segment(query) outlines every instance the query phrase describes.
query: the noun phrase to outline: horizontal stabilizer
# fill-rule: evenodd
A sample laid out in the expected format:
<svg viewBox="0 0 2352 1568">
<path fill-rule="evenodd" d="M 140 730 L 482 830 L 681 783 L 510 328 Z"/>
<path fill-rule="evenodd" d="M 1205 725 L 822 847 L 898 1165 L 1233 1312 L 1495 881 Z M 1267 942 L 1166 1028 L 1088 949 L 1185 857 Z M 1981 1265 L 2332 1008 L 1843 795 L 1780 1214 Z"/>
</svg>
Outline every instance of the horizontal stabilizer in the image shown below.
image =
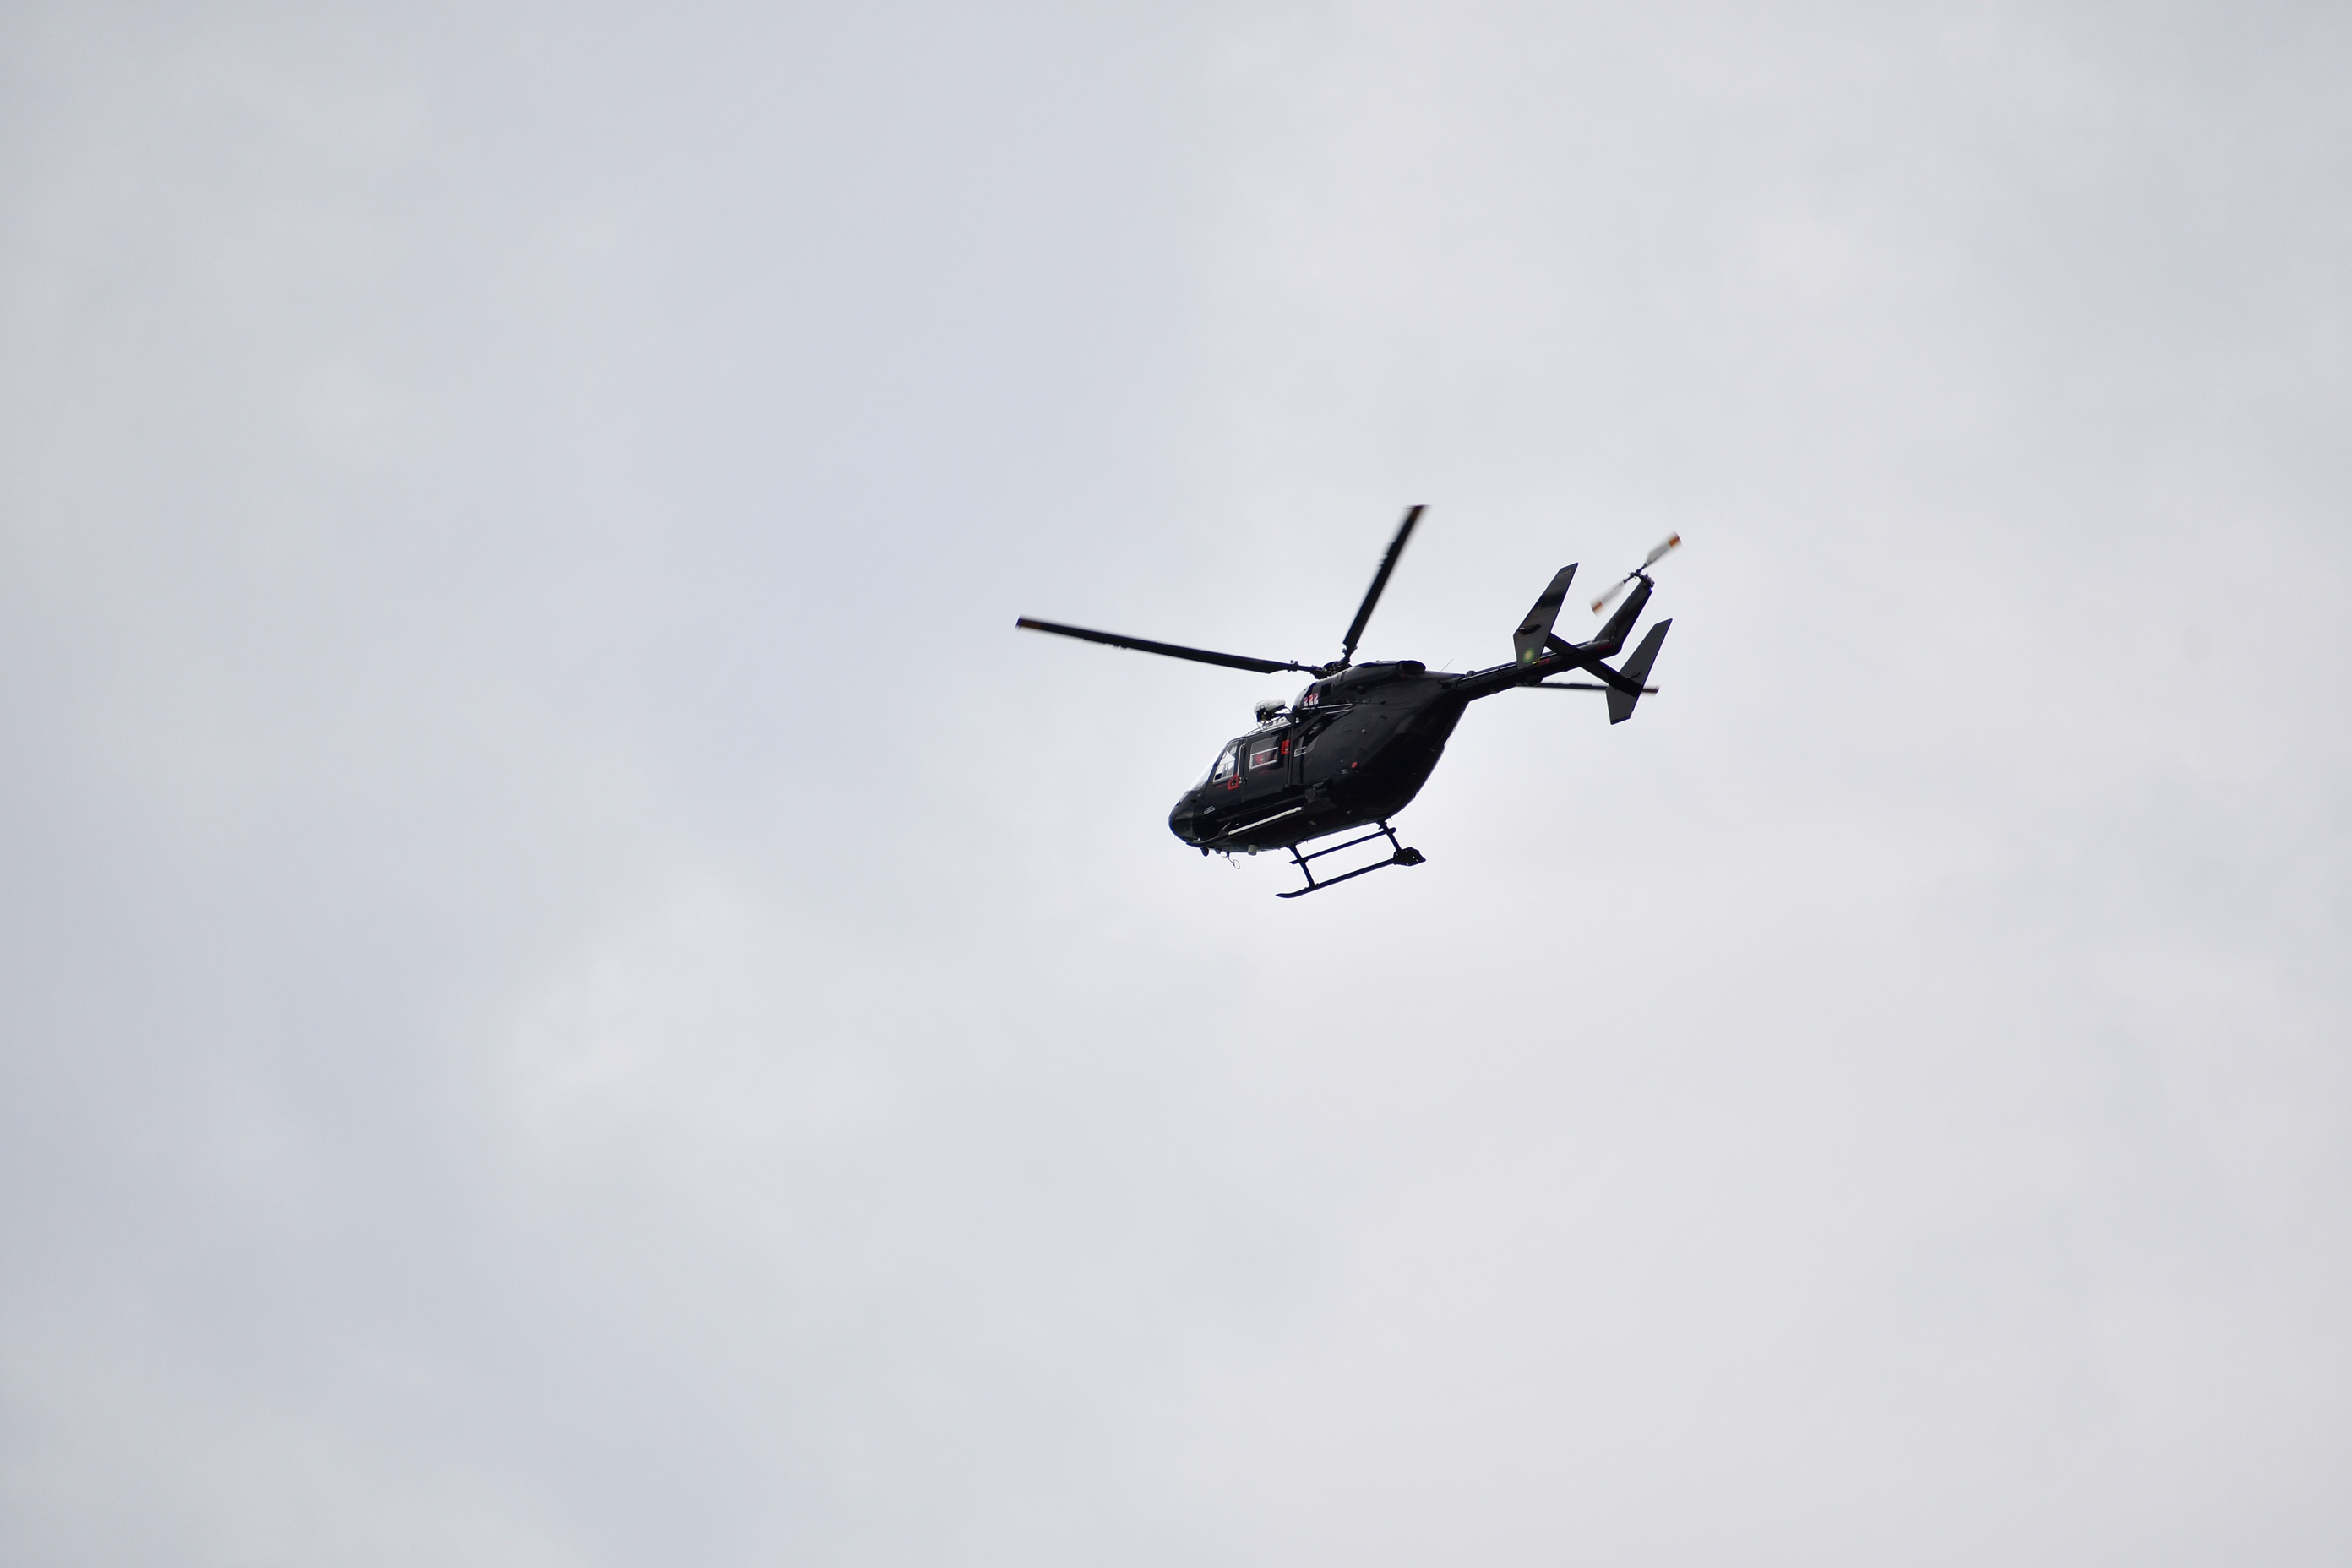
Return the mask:
<svg viewBox="0 0 2352 1568">
<path fill-rule="evenodd" d="M 1670 619 L 1656 624 L 1620 668 L 1620 674 L 1639 688 L 1645 687 L 1650 671 L 1672 623 Z M 1612 724 L 1622 722 L 1633 715 L 1641 693 L 1639 689 L 1629 693 L 1613 688 L 1606 695 Z"/>
</svg>

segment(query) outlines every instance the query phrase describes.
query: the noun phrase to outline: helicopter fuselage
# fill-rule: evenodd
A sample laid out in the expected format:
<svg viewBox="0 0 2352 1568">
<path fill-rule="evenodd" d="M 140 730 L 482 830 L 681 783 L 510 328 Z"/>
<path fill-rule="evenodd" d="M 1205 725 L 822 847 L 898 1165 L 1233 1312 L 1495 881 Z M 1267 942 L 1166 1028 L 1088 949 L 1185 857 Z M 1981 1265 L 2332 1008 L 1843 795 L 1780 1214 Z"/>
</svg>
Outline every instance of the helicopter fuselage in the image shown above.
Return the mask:
<svg viewBox="0 0 2352 1568">
<path fill-rule="evenodd" d="M 1170 828 L 1181 841 L 1206 850 L 1244 851 L 1284 847 L 1385 819 L 1411 801 L 1430 776 L 1469 700 L 1462 676 L 1430 672 L 1416 661 L 1358 666 L 1308 687 L 1293 706 L 1225 745 L 1207 776 L 1180 800 L 1170 816 Z"/>
<path fill-rule="evenodd" d="M 1339 670 L 1308 686 L 1291 705 L 1226 744 L 1208 773 L 1174 805 L 1168 824 L 1177 838 L 1205 852 L 1244 852 L 1286 847 L 1386 820 L 1412 801 L 1428 779 L 1470 701 L 1581 670 L 1623 685 L 1625 679 L 1600 661 L 1618 650 L 1650 597 L 1652 584 L 1644 577 L 1599 637 L 1590 643 L 1571 646 L 1553 636 L 1517 661 L 1466 673 L 1432 672 L 1417 660 L 1370 663 Z"/>
</svg>

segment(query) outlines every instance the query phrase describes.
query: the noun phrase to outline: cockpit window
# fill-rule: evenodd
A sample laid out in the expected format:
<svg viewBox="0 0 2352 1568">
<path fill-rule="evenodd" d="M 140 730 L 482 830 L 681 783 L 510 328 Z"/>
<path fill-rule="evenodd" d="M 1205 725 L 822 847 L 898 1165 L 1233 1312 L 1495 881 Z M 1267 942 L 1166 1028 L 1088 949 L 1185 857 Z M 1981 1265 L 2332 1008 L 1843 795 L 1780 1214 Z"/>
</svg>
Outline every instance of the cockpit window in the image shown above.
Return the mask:
<svg viewBox="0 0 2352 1568">
<path fill-rule="evenodd" d="M 1237 770 L 1243 742 L 1236 741 L 1228 744 L 1220 755 L 1206 783 L 1221 783 L 1233 778 Z"/>
<path fill-rule="evenodd" d="M 1279 764 L 1286 748 L 1285 736 L 1280 735 L 1266 735 L 1251 742 L 1248 752 L 1248 765 L 1253 772 L 1274 767 Z"/>
</svg>

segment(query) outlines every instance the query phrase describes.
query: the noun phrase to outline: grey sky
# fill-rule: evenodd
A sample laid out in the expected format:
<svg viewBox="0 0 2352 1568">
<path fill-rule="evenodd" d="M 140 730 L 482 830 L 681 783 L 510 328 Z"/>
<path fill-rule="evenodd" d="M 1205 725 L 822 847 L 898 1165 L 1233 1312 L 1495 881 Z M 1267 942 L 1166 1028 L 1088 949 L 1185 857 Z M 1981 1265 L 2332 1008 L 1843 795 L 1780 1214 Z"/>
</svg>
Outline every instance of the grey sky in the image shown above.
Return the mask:
<svg viewBox="0 0 2352 1568">
<path fill-rule="evenodd" d="M 13 1563 L 2337 1563 L 2352 1550 L 2351 671 L 2347 662 L 2352 21 L 2325 6 L 994 7 L 19 5 L 0 27 L 0 1558 Z M 1013 633 L 1022 612 L 1283 658 L 1328 658 L 1400 510 L 1430 505 L 1364 652 L 1488 664 L 1553 568 L 1614 574 L 1670 529 L 1661 698 L 1622 728 L 1565 697 L 1482 703 L 1402 825 L 1430 864 L 1292 904 L 1277 865 L 1202 861 L 1165 832 L 1167 806 L 1277 682 Z"/>
</svg>

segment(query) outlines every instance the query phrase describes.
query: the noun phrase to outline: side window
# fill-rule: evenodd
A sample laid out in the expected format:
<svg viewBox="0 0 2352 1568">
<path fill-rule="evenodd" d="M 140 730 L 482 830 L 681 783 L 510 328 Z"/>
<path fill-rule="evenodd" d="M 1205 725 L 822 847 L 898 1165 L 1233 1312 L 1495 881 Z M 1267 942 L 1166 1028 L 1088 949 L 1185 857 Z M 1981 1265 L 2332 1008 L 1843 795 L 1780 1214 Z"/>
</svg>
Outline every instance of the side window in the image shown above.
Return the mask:
<svg viewBox="0 0 2352 1568">
<path fill-rule="evenodd" d="M 1218 759 L 1211 776 L 1210 783 L 1222 783 L 1233 778 L 1236 773 L 1242 742 L 1237 741 L 1228 744 Z"/>
<path fill-rule="evenodd" d="M 1281 734 L 1265 735 L 1252 740 L 1248 745 L 1248 765 L 1253 772 L 1276 767 L 1280 763 L 1286 750 L 1286 731 Z"/>
</svg>

